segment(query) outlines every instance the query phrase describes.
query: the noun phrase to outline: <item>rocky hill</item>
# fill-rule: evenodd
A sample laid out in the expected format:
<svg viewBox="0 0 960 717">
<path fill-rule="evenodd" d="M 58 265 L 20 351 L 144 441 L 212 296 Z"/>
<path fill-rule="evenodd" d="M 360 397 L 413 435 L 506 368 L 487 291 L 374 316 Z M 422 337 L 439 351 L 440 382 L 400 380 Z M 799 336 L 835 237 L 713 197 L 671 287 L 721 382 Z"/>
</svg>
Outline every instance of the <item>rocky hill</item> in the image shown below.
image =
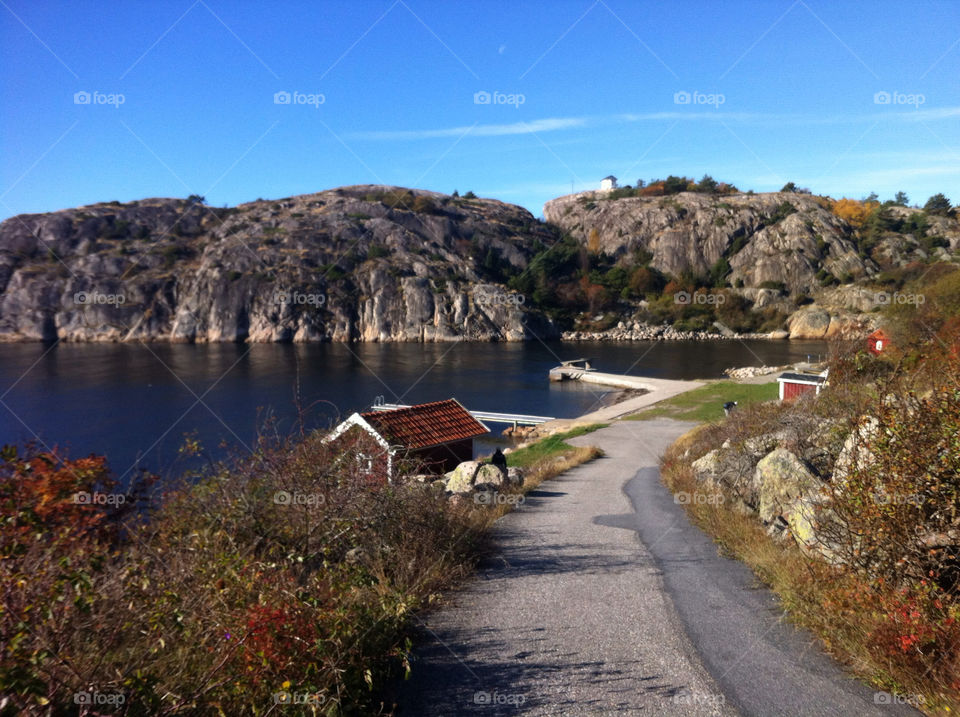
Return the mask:
<svg viewBox="0 0 960 717">
<path fill-rule="evenodd" d="M 740 324 L 739 331 L 786 329 L 790 336 L 821 338 L 870 328 L 870 310 L 883 303 L 879 281 L 885 273 L 916 261 L 951 259 L 960 248 L 960 225 L 951 214 L 933 215 L 914 208 L 890 206 L 874 212 L 868 225 L 848 221 L 829 198 L 794 192 L 709 194 L 686 191 L 663 196 L 622 196 L 622 190 L 575 194 L 547 202 L 542 223 L 524 209 L 500 201 L 365 184 L 277 200 L 259 200 L 231 208 L 209 208 L 200 197 L 104 203 L 48 213 L 15 216 L 0 224 L 0 341 L 46 340 L 89 341 L 385 341 L 518 340 L 559 337 L 562 330 L 601 331 L 616 324 L 661 326 L 672 321 L 683 330 L 711 331 L 714 319 Z M 690 315 L 704 308 L 693 305 L 674 312 L 671 290 L 725 286 L 739 304 L 724 315 Z M 742 319 L 753 310 L 763 320 Z"/>
<path fill-rule="evenodd" d="M 524 269 L 537 243 L 552 243 L 556 234 L 522 208 L 487 199 L 456 198 L 434 193 L 373 185 L 349 187 L 272 201 L 259 200 L 230 209 L 207 208 L 201 200 L 149 199 L 123 204 L 112 202 L 43 214 L 17 216 L 0 223 L 0 340 L 121 341 L 125 340 L 216 341 L 377 341 L 522 340 L 532 335 L 555 336 L 556 328 L 497 282 Z"/>
<path fill-rule="evenodd" d="M 939 246 L 927 246 L 914 234 L 878 229 L 877 245 L 866 250 L 854 227 L 831 210 L 831 199 L 793 192 L 715 195 L 686 192 L 660 197 L 627 197 L 611 199 L 611 193 L 589 192 L 557 198 L 546 203 L 543 217 L 584 244 L 591 243 L 600 251 L 616 256 L 622 263 L 633 264 L 638 256 L 665 275 L 709 277 L 723 267 L 726 282 L 735 287 L 754 288 L 770 285 L 783 286 L 791 294 L 814 294 L 822 285 L 874 276 L 884 269 L 937 255 L 943 258 L 960 248 L 960 223 L 948 217 L 933 216 L 925 233 L 937 238 Z M 895 206 L 888 209 L 893 221 L 924 213 L 920 209 Z"/>
</svg>

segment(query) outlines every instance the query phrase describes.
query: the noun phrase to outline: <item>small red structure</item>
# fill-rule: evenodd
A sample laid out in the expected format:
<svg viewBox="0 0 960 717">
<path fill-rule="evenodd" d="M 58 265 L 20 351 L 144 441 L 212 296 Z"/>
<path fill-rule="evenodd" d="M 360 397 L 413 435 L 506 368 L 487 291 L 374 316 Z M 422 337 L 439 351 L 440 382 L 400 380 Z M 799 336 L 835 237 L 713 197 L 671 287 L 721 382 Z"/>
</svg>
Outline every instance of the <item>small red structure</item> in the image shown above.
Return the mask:
<svg viewBox="0 0 960 717">
<path fill-rule="evenodd" d="M 826 371 L 820 374 L 787 372 L 780 375 L 777 379 L 779 386 L 779 399 L 782 401 L 794 399 L 804 394 L 813 391 L 818 395 L 827 382 L 827 375 Z"/>
<path fill-rule="evenodd" d="M 890 339 L 882 329 L 878 329 L 867 337 L 867 346 L 868 350 L 875 355 L 881 354 L 889 345 Z"/>
<path fill-rule="evenodd" d="M 386 410 L 355 413 L 338 426 L 326 440 L 331 441 L 338 440 L 353 428 L 359 428 L 371 435 L 382 449 L 386 462 L 386 475 L 392 480 L 396 458 L 408 459 L 421 464 L 423 472 L 443 473 L 454 469 L 459 463 L 473 459 L 473 439 L 490 432 L 486 425 L 475 418 L 455 399 Z"/>
</svg>

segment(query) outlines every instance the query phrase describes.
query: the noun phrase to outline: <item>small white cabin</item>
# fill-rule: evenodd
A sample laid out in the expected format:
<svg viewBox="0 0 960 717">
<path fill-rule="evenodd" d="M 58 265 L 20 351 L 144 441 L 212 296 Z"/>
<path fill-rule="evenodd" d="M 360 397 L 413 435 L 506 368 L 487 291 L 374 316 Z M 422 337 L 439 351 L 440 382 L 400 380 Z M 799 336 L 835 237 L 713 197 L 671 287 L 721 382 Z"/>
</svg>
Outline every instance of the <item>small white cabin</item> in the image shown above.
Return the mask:
<svg viewBox="0 0 960 717">
<path fill-rule="evenodd" d="M 609 175 L 601 180 L 600 189 L 603 190 L 612 190 L 617 188 L 617 179 L 614 175 Z"/>
</svg>

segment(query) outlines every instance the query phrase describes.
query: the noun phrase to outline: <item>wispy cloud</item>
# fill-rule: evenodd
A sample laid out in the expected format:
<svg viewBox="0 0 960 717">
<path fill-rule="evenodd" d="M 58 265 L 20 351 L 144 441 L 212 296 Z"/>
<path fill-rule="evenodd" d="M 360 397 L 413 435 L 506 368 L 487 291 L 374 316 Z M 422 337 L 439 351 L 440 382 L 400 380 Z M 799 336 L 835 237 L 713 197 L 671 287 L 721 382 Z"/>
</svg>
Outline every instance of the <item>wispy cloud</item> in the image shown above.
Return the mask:
<svg viewBox="0 0 960 717">
<path fill-rule="evenodd" d="M 777 125 L 792 124 L 807 125 L 861 123 L 881 120 L 897 122 L 917 122 L 950 120 L 960 117 L 960 107 L 926 108 L 928 109 L 876 111 L 860 114 L 841 114 L 819 115 L 788 113 L 735 112 L 719 110 L 678 110 L 638 113 L 623 113 L 606 116 L 588 116 L 540 119 L 502 124 L 496 124 L 413 130 L 381 130 L 353 132 L 344 135 L 347 139 L 379 141 L 413 140 L 458 137 L 495 137 L 543 133 L 608 125 L 650 122 L 695 121 L 733 122 Z"/>
<path fill-rule="evenodd" d="M 349 139 L 377 140 L 429 139 L 433 138 L 456 137 L 465 135 L 482 137 L 519 135 L 533 133 L 539 133 L 583 127 L 587 125 L 587 118 L 548 118 L 517 123 L 467 126 L 421 130 L 396 130 L 355 132 L 347 135 Z"/>
</svg>

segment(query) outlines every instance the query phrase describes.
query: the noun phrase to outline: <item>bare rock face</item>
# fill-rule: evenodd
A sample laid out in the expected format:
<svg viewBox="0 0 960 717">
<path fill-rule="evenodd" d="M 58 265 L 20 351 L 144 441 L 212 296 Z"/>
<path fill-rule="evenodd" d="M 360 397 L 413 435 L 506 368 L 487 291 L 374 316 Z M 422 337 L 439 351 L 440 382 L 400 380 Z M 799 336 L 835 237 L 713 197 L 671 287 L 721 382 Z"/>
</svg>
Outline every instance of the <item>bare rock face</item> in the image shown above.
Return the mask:
<svg viewBox="0 0 960 717">
<path fill-rule="evenodd" d="M 16 216 L 0 224 L 0 340 L 236 342 L 523 340 L 558 336 L 555 325 L 505 288 L 506 279 L 524 270 L 536 245 L 550 245 L 557 233 L 522 208 L 492 200 L 453 198 L 442 194 L 366 184 L 274 201 L 259 200 L 230 209 L 214 209 L 194 200 L 150 199 L 124 204 L 114 202 L 45 214 Z"/>
<path fill-rule="evenodd" d="M 848 312 L 842 312 L 832 313 L 821 307 L 810 307 L 801 309 L 793 314 L 788 321 L 789 339 L 822 339 L 849 338 L 866 335 L 877 328 L 878 317 L 874 315 L 852 314 Z"/>
<path fill-rule="evenodd" d="M 819 287 L 817 273 L 822 270 L 836 276 L 865 276 L 877 272 L 876 264 L 859 256 L 851 237 L 851 226 L 828 210 L 820 198 L 802 194 L 782 193 L 715 195 L 686 192 L 665 197 L 633 197 L 605 200 L 599 192 L 569 195 L 545 203 L 544 218 L 586 243 L 593 232 L 601 250 L 617 256 L 628 256 L 639 250 L 653 255 L 650 265 L 666 274 L 678 276 L 686 272 L 705 277 L 719 260 L 727 260 L 732 270 L 729 279 L 732 284 L 758 288 L 766 282 L 784 285 L 791 293 L 807 293 Z"/>
</svg>

